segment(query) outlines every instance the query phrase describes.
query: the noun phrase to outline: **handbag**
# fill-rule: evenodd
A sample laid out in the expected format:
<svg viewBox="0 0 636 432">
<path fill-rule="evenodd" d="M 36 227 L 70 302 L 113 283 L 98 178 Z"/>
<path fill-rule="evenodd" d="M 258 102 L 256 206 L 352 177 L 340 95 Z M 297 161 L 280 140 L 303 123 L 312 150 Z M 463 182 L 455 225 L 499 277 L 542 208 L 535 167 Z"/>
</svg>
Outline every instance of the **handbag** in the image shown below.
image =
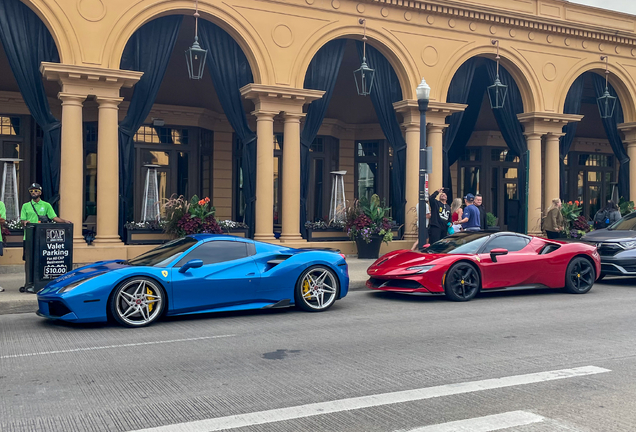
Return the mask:
<svg viewBox="0 0 636 432">
<path fill-rule="evenodd" d="M 34 211 L 38 218 L 38 223 L 49 223 L 50 221 L 49 217 L 46 215 L 39 215 L 33 204 L 32 200 L 30 203 Z"/>
</svg>

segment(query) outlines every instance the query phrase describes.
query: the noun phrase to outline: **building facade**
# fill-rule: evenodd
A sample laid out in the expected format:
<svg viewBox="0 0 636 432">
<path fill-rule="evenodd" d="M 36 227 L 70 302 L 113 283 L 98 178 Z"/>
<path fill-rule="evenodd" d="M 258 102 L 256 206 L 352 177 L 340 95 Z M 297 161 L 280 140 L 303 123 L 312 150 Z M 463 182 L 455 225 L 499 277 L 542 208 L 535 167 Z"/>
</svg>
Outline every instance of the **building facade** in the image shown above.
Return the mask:
<svg viewBox="0 0 636 432">
<path fill-rule="evenodd" d="M 4 34 L 0 60 L 0 126 L 1 158 L 19 158 L 18 180 L 20 203 L 28 199 L 27 186 L 37 179 L 59 199 L 59 214 L 73 223 L 76 262 L 122 257 L 121 221 L 139 220 L 147 165 L 157 165 L 160 197 L 209 195 L 220 219 L 244 220 L 252 226 L 254 239 L 303 245 L 303 222 L 328 219 L 333 171 L 345 171 L 345 196 L 349 200 L 378 193 L 404 225 L 404 239 L 391 247 L 406 247 L 416 239 L 414 208 L 418 201 L 420 120 L 415 89 L 424 76 L 431 89 L 425 134 L 433 155 L 433 170 L 428 179 L 432 190 L 446 185 L 457 197 L 469 192 L 483 194 L 486 209 L 498 217 L 500 227 L 539 234 L 541 215 L 553 198 L 581 201 L 588 218 L 617 190 L 627 200 L 636 193 L 636 144 L 636 17 L 555 0 L 408 1 L 404 0 L 293 0 L 264 2 L 252 0 L 198 1 L 200 41 L 217 63 L 208 62 L 202 80 L 189 80 L 183 52 L 194 42 L 194 1 L 167 0 L 9 0 L 0 9 L 0 34 Z M 375 98 L 358 95 L 352 72 L 360 67 L 363 33 L 372 67 L 383 73 L 374 84 Z M 492 84 L 496 52 L 499 51 L 502 79 L 509 84 L 508 111 L 491 109 L 486 87 Z M 29 94 L 28 75 L 16 65 L 37 58 L 44 96 Z M 596 99 L 604 92 L 606 76 L 610 92 L 618 97 L 619 105 L 611 119 L 601 119 Z M 21 42 L 19 19 L 38 19 L 47 33 Z M 87 245 L 78 226 L 94 227 L 97 233 L 93 246 Z M 9 250 L 0 264 L 20 263 L 21 250 Z M 144 247 L 126 246 L 126 255 L 137 255 Z M 50 55 L 44 55 L 48 36 L 54 45 Z M 353 244 L 338 245 L 350 253 Z"/>
</svg>

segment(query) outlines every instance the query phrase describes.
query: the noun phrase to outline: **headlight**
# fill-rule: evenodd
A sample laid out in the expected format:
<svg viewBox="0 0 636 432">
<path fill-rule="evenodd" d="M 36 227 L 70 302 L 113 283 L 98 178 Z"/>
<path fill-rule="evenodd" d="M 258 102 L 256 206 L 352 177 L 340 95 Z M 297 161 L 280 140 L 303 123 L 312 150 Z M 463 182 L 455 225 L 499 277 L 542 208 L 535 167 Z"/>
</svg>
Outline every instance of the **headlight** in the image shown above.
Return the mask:
<svg viewBox="0 0 636 432">
<path fill-rule="evenodd" d="M 435 266 L 433 265 L 424 265 L 420 266 L 415 266 L 407 268 L 406 271 L 412 271 L 418 273 L 424 273 L 430 270 Z"/>
<path fill-rule="evenodd" d="M 72 283 L 64 287 L 58 291 L 59 294 L 68 292 L 88 281 L 89 281 L 105 273 L 106 272 L 103 272 L 96 274 L 89 277 Z"/>
<path fill-rule="evenodd" d="M 632 249 L 636 248 L 636 241 L 628 241 L 626 242 L 622 242 L 621 245 L 623 248 L 628 249 Z"/>
</svg>

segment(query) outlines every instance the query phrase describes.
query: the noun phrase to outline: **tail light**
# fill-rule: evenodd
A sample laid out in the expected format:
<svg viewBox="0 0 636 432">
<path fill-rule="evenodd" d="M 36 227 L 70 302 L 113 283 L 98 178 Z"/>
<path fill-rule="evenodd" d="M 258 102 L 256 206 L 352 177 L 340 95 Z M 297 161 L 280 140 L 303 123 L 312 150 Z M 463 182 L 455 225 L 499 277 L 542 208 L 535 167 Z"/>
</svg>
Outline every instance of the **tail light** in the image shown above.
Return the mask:
<svg viewBox="0 0 636 432">
<path fill-rule="evenodd" d="M 346 262 L 346 255 L 342 253 L 338 254 L 344 259 L 345 259 Z"/>
</svg>

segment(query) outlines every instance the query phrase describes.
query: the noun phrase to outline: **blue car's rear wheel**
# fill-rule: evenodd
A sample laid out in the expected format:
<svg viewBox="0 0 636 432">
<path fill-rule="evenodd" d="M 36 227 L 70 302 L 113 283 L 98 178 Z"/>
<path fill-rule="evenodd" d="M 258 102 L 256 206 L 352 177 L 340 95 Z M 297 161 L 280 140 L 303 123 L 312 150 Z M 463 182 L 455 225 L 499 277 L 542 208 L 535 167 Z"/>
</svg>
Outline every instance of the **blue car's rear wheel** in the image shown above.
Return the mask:
<svg viewBox="0 0 636 432">
<path fill-rule="evenodd" d="M 110 301 L 110 311 L 114 319 L 123 326 L 132 327 L 142 327 L 150 324 L 157 320 L 162 314 L 165 303 L 165 292 L 159 283 L 151 279 L 142 277 L 137 277 L 125 281 L 118 285 L 113 294 Z"/>
<path fill-rule="evenodd" d="M 339 294 L 339 283 L 336 275 L 329 267 L 318 265 L 306 269 L 301 275 L 297 282 L 295 293 L 295 304 L 300 308 L 306 311 L 317 312 L 326 310 L 333 305 Z"/>
<path fill-rule="evenodd" d="M 453 265 L 447 273 L 444 282 L 445 294 L 448 299 L 455 301 L 468 301 L 475 297 L 475 295 L 480 291 L 480 276 L 478 271 L 471 264 L 464 262 L 460 262 Z"/>
</svg>

